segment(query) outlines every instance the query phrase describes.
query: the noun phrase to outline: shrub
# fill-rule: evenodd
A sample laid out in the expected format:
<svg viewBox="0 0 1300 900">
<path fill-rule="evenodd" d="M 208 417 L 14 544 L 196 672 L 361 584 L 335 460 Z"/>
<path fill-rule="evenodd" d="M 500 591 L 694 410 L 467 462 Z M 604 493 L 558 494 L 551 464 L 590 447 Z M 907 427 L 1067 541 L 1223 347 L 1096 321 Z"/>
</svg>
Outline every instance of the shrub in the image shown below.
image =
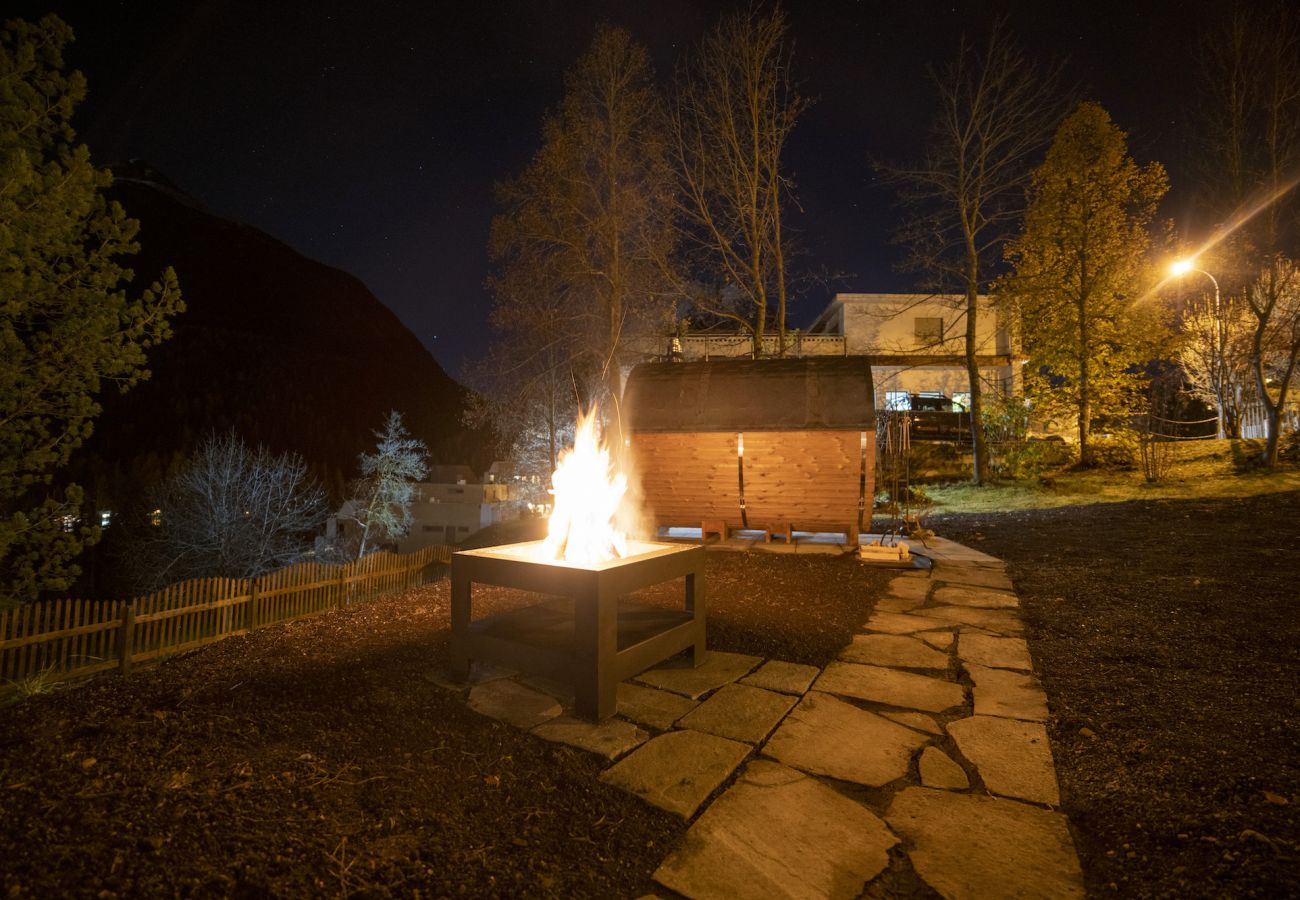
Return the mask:
<svg viewBox="0 0 1300 900">
<path fill-rule="evenodd" d="M 1140 456 L 1138 435 L 1133 430 L 1121 430 L 1102 435 L 1095 435 L 1090 439 L 1088 458 L 1081 462 L 1087 466 L 1101 468 L 1127 470 L 1135 468 Z"/>
</svg>

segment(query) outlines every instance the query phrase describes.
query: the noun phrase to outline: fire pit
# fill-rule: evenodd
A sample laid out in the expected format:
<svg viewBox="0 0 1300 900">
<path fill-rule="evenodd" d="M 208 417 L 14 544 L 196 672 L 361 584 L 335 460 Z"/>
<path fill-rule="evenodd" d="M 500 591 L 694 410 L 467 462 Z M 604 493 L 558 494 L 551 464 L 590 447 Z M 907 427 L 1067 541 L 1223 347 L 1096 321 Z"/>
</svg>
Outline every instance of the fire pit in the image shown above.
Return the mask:
<svg viewBox="0 0 1300 900">
<path fill-rule="evenodd" d="M 452 667 L 455 677 L 468 678 L 471 660 L 490 662 L 529 672 L 560 677 L 573 685 L 578 715 L 598 721 L 616 712 L 618 683 L 688 648 L 694 665 L 702 663 L 705 651 L 704 547 L 629 541 L 624 556 L 606 561 L 581 563 L 550 559 L 539 541 L 456 552 L 452 559 Z M 548 595 L 553 599 L 527 608 L 472 621 L 472 584 L 490 584 Z M 684 609 L 676 610 L 633 604 L 624 599 L 632 592 L 685 576 Z"/>
</svg>

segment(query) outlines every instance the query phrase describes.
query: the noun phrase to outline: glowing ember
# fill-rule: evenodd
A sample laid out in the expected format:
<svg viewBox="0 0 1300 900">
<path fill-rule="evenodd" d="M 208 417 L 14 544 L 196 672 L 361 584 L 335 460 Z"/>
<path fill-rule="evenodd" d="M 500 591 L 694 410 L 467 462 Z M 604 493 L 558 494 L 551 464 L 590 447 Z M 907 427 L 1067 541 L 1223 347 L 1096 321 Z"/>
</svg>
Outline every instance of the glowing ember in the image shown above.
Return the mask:
<svg viewBox="0 0 1300 900">
<path fill-rule="evenodd" d="M 627 488 L 626 476 L 613 473 L 608 449 L 600 436 L 595 407 L 589 413 L 578 418 L 574 447 L 563 454 L 553 475 L 554 507 L 550 517 L 548 535 L 543 544 L 543 555 L 547 558 L 583 564 L 593 564 L 625 556 L 627 552 L 627 536 L 615 527 L 614 518 Z"/>
</svg>

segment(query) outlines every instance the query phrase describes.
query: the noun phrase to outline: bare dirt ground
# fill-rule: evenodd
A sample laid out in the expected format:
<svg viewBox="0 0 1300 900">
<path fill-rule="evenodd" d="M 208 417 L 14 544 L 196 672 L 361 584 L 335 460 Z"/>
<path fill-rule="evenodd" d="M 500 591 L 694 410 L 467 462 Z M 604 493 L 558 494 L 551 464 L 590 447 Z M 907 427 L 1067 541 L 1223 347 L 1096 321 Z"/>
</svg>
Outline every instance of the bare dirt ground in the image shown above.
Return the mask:
<svg viewBox="0 0 1300 900">
<path fill-rule="evenodd" d="M 8 897 L 92 896 L 483 896 L 634 897 L 653 890 L 650 875 L 684 831 L 684 823 L 596 780 L 600 761 L 478 716 L 436 682 L 445 665 L 449 592 L 445 580 L 361 607 L 236 638 L 129 677 L 107 677 L 0 710 L 0 886 Z M 1300 586 L 1300 493 L 1236 500 L 1140 502 L 938 519 L 939 533 L 1005 558 L 1023 596 L 1030 641 L 1051 702 L 1050 734 L 1089 889 L 1097 897 L 1300 896 Z M 828 661 L 864 621 L 888 574 L 834 558 L 717 553 L 709 554 L 710 639 L 714 647 L 820 665 Z M 481 614 L 521 601 L 509 592 L 484 591 L 476 602 Z"/>
<path fill-rule="evenodd" d="M 1011 513 L 950 516 L 933 522 L 938 533 L 1005 559 L 1022 598 L 1031 649 L 1043 677 L 1052 715 L 1048 726 L 1064 797 L 1091 894 L 1133 897 L 1300 897 L 1300 492 L 1229 500 L 1133 502 Z"/>
<path fill-rule="evenodd" d="M 234 638 L 124 679 L 112 675 L 0 710 L 0 884 L 6 897 L 275 896 L 429 897 L 470 896 L 634 897 L 653 890 L 650 876 L 686 827 L 682 821 L 596 779 L 603 760 L 538 739 L 471 712 L 459 697 L 436 684 L 445 667 L 449 617 L 446 580 L 359 607 Z M 883 581 L 848 559 L 715 553 L 709 556 L 710 638 L 714 647 L 817 664 L 828 662 L 867 616 Z M 529 600 L 511 592 L 476 588 L 476 616 Z"/>
</svg>

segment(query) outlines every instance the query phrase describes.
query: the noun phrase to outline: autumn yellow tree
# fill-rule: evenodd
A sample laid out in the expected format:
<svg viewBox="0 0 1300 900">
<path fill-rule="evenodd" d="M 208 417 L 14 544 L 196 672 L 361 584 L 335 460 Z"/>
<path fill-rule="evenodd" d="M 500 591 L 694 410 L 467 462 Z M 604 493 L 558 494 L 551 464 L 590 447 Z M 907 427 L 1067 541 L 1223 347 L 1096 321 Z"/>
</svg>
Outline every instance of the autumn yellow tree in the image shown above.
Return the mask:
<svg viewBox="0 0 1300 900">
<path fill-rule="evenodd" d="M 1125 422 L 1137 399 L 1138 366 L 1157 355 L 1163 332 L 1156 304 L 1137 302 L 1152 281 L 1147 227 L 1168 184 L 1160 163 L 1138 166 L 1128 154 L 1126 137 L 1100 105 L 1087 101 L 1068 117 L 1057 131 L 1044 163 L 1034 171 L 1023 231 L 1006 249 L 1014 271 L 1000 282 L 998 294 L 1013 309 L 1022 344 L 1038 377 L 1030 380 L 1035 399 L 1048 407 L 1071 407 L 1076 421 L 1081 463 L 1092 462 L 1091 431 L 1095 416 Z"/>
</svg>

